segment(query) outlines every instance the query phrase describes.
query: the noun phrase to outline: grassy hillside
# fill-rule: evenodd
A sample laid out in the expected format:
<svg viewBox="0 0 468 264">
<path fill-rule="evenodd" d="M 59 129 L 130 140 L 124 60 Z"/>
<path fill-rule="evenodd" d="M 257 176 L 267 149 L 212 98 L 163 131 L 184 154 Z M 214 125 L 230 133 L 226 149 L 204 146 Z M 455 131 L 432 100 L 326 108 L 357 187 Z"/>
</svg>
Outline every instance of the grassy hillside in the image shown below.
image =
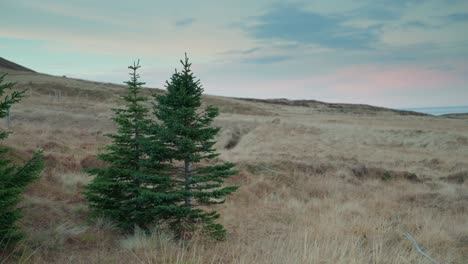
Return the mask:
<svg viewBox="0 0 468 264">
<path fill-rule="evenodd" d="M 221 206 L 222 221 L 230 233 L 226 242 L 216 243 L 197 238 L 183 245 L 162 234 L 147 236 L 143 234 L 120 235 L 108 221 L 87 222 L 88 210 L 80 191 L 91 179 L 81 169 L 101 165 L 95 156 L 109 140 L 103 135 L 114 130 L 111 109 L 119 105 L 118 95 L 125 91 L 123 86 L 3 69 L 9 72 L 8 80 L 18 81 L 17 89 L 29 88 L 28 96 L 11 110 L 12 135 L 4 143 L 14 150 L 12 158 L 18 161 L 30 155 L 33 149 L 44 148 L 47 167 L 40 181 L 29 187 L 22 204 L 25 216 L 21 223 L 28 237 L 16 259 L 26 263 L 419 263 L 430 263 L 414 250 L 412 243 L 405 238 L 404 232 L 409 232 L 428 254 L 442 263 L 468 263 L 468 257 L 468 137 L 468 120 L 429 116 L 367 106 L 331 104 L 311 101 L 259 100 L 206 96 L 203 102 L 220 106 L 222 114 L 215 123 L 222 128 L 217 145 L 222 159 L 236 162 L 241 172 L 230 181 L 242 187 Z M 146 89 L 148 94 L 162 90 Z"/>
<path fill-rule="evenodd" d="M 0 69 L 9 70 L 20 71 L 34 73 L 34 71 L 25 67 L 0 57 Z"/>
<path fill-rule="evenodd" d="M 463 113 L 465 114 L 459 113 L 461 114 L 446 114 L 442 116 L 448 118 L 464 119 L 468 119 L 468 113 Z"/>
</svg>

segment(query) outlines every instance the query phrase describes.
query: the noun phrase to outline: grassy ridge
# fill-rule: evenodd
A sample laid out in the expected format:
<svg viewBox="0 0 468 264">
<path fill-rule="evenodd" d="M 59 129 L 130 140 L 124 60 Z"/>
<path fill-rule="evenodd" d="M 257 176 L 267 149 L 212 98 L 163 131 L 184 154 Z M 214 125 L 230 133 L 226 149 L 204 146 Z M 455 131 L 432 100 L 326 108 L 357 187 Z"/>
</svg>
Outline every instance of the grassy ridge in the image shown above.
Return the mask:
<svg viewBox="0 0 468 264">
<path fill-rule="evenodd" d="M 10 71 L 10 80 L 18 81 L 20 88 L 30 88 L 28 97 L 12 109 L 12 136 L 4 143 L 15 150 L 15 158 L 38 147 L 43 148 L 47 167 L 42 178 L 28 189 L 22 205 L 25 214 L 22 224 L 28 237 L 14 263 L 20 258 L 24 263 L 414 263 L 426 261 L 403 236 L 409 231 L 430 256 L 443 263 L 465 263 L 468 259 L 468 212 L 466 208 L 468 184 L 465 180 L 449 180 L 454 175 L 468 171 L 468 125 L 466 120 L 414 115 L 403 115 L 390 111 L 375 111 L 371 114 L 356 106 L 338 112 L 326 106 L 304 107 L 206 95 L 204 101 L 221 107 L 222 114 L 215 124 L 222 127 L 216 147 L 221 150 L 220 158 L 240 164 L 241 173 L 229 182 L 241 187 L 221 210 L 223 217 L 220 221 L 231 231 L 226 242 L 215 244 L 196 237 L 189 243 L 181 244 L 164 234 L 145 235 L 138 232 L 131 236 L 120 235 L 106 219 L 93 223 L 86 222 L 88 211 L 80 191 L 91 179 L 80 171 L 87 166 L 100 166 L 94 156 L 109 140 L 102 135 L 114 130 L 110 109 L 117 106 L 117 95 L 124 91 L 122 86 L 31 73 Z"/>
</svg>

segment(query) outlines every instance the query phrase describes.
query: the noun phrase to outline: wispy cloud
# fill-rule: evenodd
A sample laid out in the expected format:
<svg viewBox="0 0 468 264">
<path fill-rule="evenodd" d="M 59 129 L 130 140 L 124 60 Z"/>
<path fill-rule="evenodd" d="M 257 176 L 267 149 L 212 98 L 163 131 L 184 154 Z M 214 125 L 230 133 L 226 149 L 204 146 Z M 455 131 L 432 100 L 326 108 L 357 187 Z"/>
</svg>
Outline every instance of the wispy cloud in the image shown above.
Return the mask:
<svg viewBox="0 0 468 264">
<path fill-rule="evenodd" d="M 426 68 L 432 70 L 445 71 L 453 71 L 457 68 L 456 67 L 449 65 L 433 65 L 435 66 L 430 66 Z"/>
<path fill-rule="evenodd" d="M 187 27 L 191 25 L 195 22 L 195 18 L 184 18 L 186 19 L 182 19 L 175 22 L 175 26 L 180 27 Z"/>
<path fill-rule="evenodd" d="M 406 10 L 416 3 L 421 3 L 426 0 L 394 0 L 390 1 L 382 0 L 375 0 L 368 3 L 349 12 L 349 15 L 353 17 L 365 18 L 380 21 L 384 21 L 395 20 L 401 18 L 405 10 Z"/>
<path fill-rule="evenodd" d="M 263 64 L 269 64 L 281 62 L 293 59 L 293 57 L 292 56 L 280 55 L 273 55 L 272 56 L 268 56 L 250 57 L 242 60 L 240 61 L 244 63 Z"/>
<path fill-rule="evenodd" d="M 413 91 L 445 90 L 444 86 L 462 86 L 467 79 L 452 72 L 438 69 L 426 69 L 415 66 L 384 66 L 376 67 L 376 65 L 359 65 L 340 70 L 333 75 L 324 78 L 330 82 L 333 89 L 340 92 L 359 93 L 363 95 L 372 94 L 392 93 L 406 91 Z"/>
<path fill-rule="evenodd" d="M 255 47 L 250 49 L 248 49 L 240 52 L 243 54 L 250 54 L 260 50 L 262 49 L 259 47 Z"/>
<path fill-rule="evenodd" d="M 420 28 L 425 29 L 429 28 L 433 28 L 434 26 L 421 21 L 411 21 L 404 23 L 400 26 L 405 29 Z"/>
<path fill-rule="evenodd" d="M 468 21 L 468 13 L 454 13 L 443 17 L 444 20 L 450 22 L 464 22 Z"/>
</svg>

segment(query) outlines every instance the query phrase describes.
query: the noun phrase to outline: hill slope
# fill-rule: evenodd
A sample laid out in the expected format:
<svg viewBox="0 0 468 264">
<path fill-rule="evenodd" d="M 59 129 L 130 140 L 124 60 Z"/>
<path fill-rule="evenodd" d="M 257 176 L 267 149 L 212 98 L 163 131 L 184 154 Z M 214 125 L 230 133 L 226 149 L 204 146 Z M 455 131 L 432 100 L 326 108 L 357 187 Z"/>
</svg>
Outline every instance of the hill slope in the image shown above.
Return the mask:
<svg viewBox="0 0 468 264">
<path fill-rule="evenodd" d="M 445 114 L 441 116 L 448 118 L 461 119 L 468 119 L 468 113 L 461 113 L 457 114 Z"/>
<path fill-rule="evenodd" d="M 302 107 L 306 107 L 313 111 L 319 112 L 353 114 L 363 114 L 368 115 L 387 114 L 423 116 L 429 115 L 410 111 L 405 111 L 367 105 L 357 104 L 327 103 L 314 100 L 263 99 L 243 98 L 231 98 L 227 97 L 206 95 L 204 97 L 206 102 L 218 105 L 222 112 L 226 112 L 259 115 L 273 115 L 277 106 Z M 10 79 L 16 81 L 22 87 L 30 88 L 39 92 L 51 94 L 60 92 L 63 95 L 69 95 L 80 94 L 84 96 L 103 98 L 114 98 L 114 96 L 122 93 L 124 86 L 119 84 L 103 83 L 72 78 L 60 77 L 37 73 L 27 68 L 4 59 L 0 58 L 0 73 L 2 68 L 7 70 Z M 163 91 L 159 89 L 147 88 L 148 95 L 154 92 L 158 93 Z"/>
<path fill-rule="evenodd" d="M 242 100 L 262 103 L 271 104 L 285 105 L 290 106 L 311 107 L 321 109 L 325 111 L 333 112 L 333 111 L 342 113 L 373 114 L 380 112 L 390 112 L 401 115 L 429 116 L 430 115 L 422 113 L 411 111 L 406 111 L 374 106 L 370 105 L 360 104 L 334 103 L 328 103 L 315 100 L 291 100 L 282 98 L 280 99 L 264 99 L 242 98 L 238 98 Z"/>
<path fill-rule="evenodd" d="M 4 69 L 20 71 L 30 72 L 34 72 L 34 71 L 25 67 L 0 57 L 0 69 Z"/>
<path fill-rule="evenodd" d="M 112 109 L 122 104 L 118 96 L 125 91 L 122 85 L 100 83 L 8 69 L 8 80 L 18 81 L 18 88 L 29 88 L 28 96 L 11 109 L 11 136 L 3 142 L 14 150 L 11 160 L 22 160 L 38 148 L 43 148 L 47 166 L 42 178 L 28 189 L 22 206 L 25 217 L 21 223 L 27 239 L 23 246 L 31 263 L 301 263 L 402 263 L 426 263 L 402 234 L 408 231 L 430 256 L 442 263 L 468 263 L 468 211 L 465 206 L 468 201 L 468 120 L 407 114 L 390 110 L 356 105 L 336 105 L 311 101 L 263 100 L 205 96 L 204 103 L 215 104 L 222 110 L 214 125 L 222 127 L 215 146 L 221 152 L 220 159 L 235 162 L 240 173 L 229 182 L 242 187 L 219 207 L 223 223 L 230 233 L 227 241 L 215 245 L 208 241 L 194 240 L 189 247 L 180 245 L 165 235 L 123 235 L 102 219 L 90 224 L 86 202 L 80 192 L 91 178 L 82 169 L 103 165 L 95 157 L 110 140 L 104 135 L 115 131 Z M 163 92 L 156 89 L 146 89 L 146 94 Z M 0 122 L 0 130 L 4 129 L 4 122 Z"/>
</svg>

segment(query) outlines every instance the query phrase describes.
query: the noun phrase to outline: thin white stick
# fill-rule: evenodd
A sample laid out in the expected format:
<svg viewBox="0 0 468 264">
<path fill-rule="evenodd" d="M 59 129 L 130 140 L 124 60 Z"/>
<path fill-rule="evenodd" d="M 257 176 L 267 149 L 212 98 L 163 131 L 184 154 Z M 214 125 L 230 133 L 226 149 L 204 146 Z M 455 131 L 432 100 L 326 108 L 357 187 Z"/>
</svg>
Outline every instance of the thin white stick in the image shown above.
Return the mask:
<svg viewBox="0 0 468 264">
<path fill-rule="evenodd" d="M 429 255 L 422 251 L 422 250 L 418 244 L 412 236 L 407 232 L 404 233 L 404 234 L 406 238 L 412 242 L 414 246 L 418 253 L 425 257 L 431 261 L 435 264 L 439 264 L 440 263 L 429 256 Z"/>
</svg>

